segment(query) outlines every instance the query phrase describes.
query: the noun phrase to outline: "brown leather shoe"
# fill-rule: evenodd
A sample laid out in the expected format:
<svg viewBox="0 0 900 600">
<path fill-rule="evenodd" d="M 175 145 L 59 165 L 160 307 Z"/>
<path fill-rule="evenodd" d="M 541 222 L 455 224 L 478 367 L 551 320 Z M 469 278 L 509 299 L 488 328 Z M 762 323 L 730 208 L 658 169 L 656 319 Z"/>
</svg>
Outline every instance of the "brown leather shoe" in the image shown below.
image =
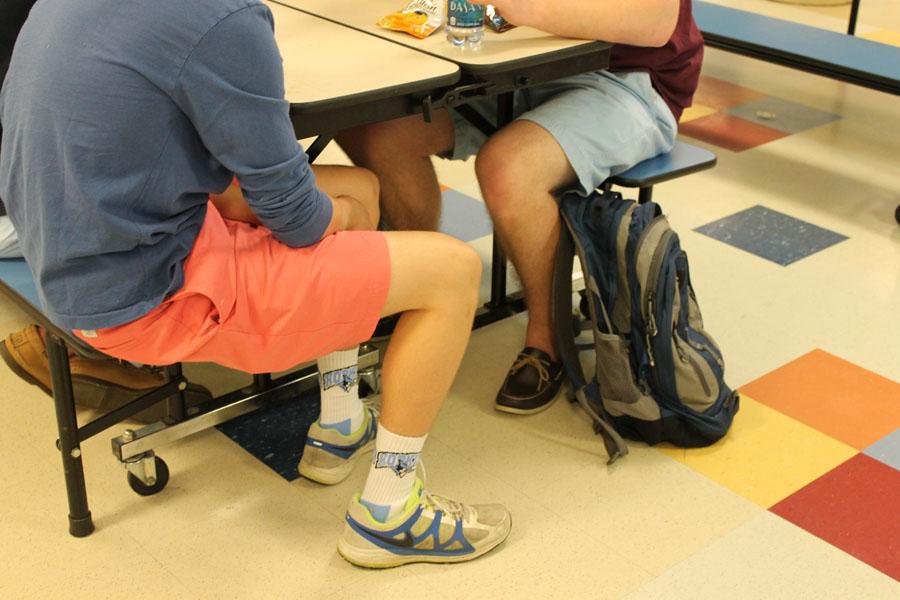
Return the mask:
<svg viewBox="0 0 900 600">
<path fill-rule="evenodd" d="M 74 356 L 69 358 L 75 402 L 78 406 L 106 411 L 115 409 L 164 384 L 166 380 L 162 373 L 146 367 L 138 367 L 111 359 L 90 359 Z M 36 325 L 31 325 L 20 331 L 9 335 L 0 346 L 0 356 L 15 374 L 52 396 L 52 387 L 48 357 L 45 344 Z M 188 405 L 196 405 L 213 397 L 207 389 L 190 383 L 186 392 Z M 157 421 L 165 415 L 165 402 L 134 415 L 136 420 L 147 422 Z"/>
<path fill-rule="evenodd" d="M 525 347 L 519 354 L 511 368 L 496 398 L 494 406 L 496 410 L 516 414 L 533 414 L 549 408 L 557 398 L 564 379 L 564 371 L 562 363 L 558 361 L 554 362 L 546 352 L 533 347 Z"/>
</svg>

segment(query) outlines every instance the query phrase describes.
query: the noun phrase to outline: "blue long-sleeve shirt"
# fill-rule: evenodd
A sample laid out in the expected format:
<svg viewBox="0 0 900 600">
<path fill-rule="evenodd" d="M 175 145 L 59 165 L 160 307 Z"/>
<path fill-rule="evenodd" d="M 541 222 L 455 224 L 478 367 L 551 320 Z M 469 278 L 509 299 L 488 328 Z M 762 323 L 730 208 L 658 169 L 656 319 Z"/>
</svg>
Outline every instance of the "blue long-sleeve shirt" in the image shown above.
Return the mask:
<svg viewBox="0 0 900 600">
<path fill-rule="evenodd" d="M 23 243 L 23 252 L 35 277 L 43 308 L 54 323 L 69 329 L 97 329 L 125 323 L 146 314 L 183 285 L 182 265 L 204 221 L 208 193 L 223 192 L 235 174 L 253 211 L 280 241 L 292 246 L 307 246 L 321 239 L 332 217 L 332 202 L 317 187 L 306 157 L 295 138 L 284 93 L 283 66 L 274 40 L 272 13 L 257 0 L 40 0 L 20 33 L 0 99 L 3 138 L 0 147 L 0 193 Z"/>
</svg>

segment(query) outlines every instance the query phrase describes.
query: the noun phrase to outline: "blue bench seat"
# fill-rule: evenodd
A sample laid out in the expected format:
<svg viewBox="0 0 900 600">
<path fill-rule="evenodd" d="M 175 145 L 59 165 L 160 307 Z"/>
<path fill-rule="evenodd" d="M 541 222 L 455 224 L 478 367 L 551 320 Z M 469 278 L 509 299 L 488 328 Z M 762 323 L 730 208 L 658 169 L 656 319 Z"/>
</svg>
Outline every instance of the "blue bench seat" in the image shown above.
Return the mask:
<svg viewBox="0 0 900 600">
<path fill-rule="evenodd" d="M 672 150 L 668 153 L 659 155 L 643 161 L 624 172 L 609 178 L 604 184 L 607 188 L 611 185 L 617 185 L 622 187 L 639 189 L 639 202 L 643 203 L 652 199 L 652 190 L 654 185 L 666 181 L 711 168 L 717 163 L 716 155 L 708 150 L 677 140 Z"/>
<path fill-rule="evenodd" d="M 39 302 L 36 287 L 33 280 L 32 275 L 24 259 L 19 258 L 15 259 L 4 259 L 0 260 L 0 280 L 30 303 L 35 309 L 39 310 Z"/>
<path fill-rule="evenodd" d="M 900 94 L 900 48 L 844 34 L 698 0 L 693 5 L 693 15 L 706 41 L 707 45 L 893 94 Z"/>
<path fill-rule="evenodd" d="M 85 357 L 100 358 L 105 356 L 89 346 L 67 331 L 61 330 L 46 318 L 41 309 L 37 291 L 31 272 L 25 260 L 21 258 L 14 259 L 0 259 L 0 290 L 30 316 L 35 322 L 64 340 L 70 349 Z"/>
</svg>

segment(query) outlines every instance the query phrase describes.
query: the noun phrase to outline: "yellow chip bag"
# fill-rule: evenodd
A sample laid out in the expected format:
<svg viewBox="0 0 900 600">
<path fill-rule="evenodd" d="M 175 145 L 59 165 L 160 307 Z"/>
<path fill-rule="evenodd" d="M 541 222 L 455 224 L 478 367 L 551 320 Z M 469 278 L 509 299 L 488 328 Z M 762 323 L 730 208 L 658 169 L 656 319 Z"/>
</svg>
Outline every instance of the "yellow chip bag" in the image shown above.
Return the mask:
<svg viewBox="0 0 900 600">
<path fill-rule="evenodd" d="M 381 27 L 388 29 L 407 33 L 419 39 L 423 39 L 438 29 L 442 25 L 443 9 L 443 0 L 411 0 L 403 10 L 388 15 L 380 19 L 376 24 Z"/>
</svg>

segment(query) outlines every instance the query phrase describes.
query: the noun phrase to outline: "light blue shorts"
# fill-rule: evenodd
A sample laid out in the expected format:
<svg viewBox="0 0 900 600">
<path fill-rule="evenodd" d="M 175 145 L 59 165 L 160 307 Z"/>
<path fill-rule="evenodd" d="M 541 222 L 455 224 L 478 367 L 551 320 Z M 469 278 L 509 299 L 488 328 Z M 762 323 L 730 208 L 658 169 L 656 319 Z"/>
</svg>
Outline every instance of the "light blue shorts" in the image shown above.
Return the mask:
<svg viewBox="0 0 900 600">
<path fill-rule="evenodd" d="M 622 172 L 645 159 L 671 150 L 677 133 L 677 124 L 668 106 L 652 86 L 648 74 L 640 72 L 614 73 L 605 71 L 574 76 L 515 92 L 514 115 L 516 119 L 525 119 L 536 123 L 548 131 L 561 146 L 576 174 L 583 193 L 587 194 L 601 185 L 608 177 Z M 455 133 L 455 149 L 444 158 L 464 160 L 477 153 L 487 137 L 455 110 L 451 110 Z M 493 123 L 496 119 L 496 98 L 484 98 L 468 104 Z"/>
</svg>

